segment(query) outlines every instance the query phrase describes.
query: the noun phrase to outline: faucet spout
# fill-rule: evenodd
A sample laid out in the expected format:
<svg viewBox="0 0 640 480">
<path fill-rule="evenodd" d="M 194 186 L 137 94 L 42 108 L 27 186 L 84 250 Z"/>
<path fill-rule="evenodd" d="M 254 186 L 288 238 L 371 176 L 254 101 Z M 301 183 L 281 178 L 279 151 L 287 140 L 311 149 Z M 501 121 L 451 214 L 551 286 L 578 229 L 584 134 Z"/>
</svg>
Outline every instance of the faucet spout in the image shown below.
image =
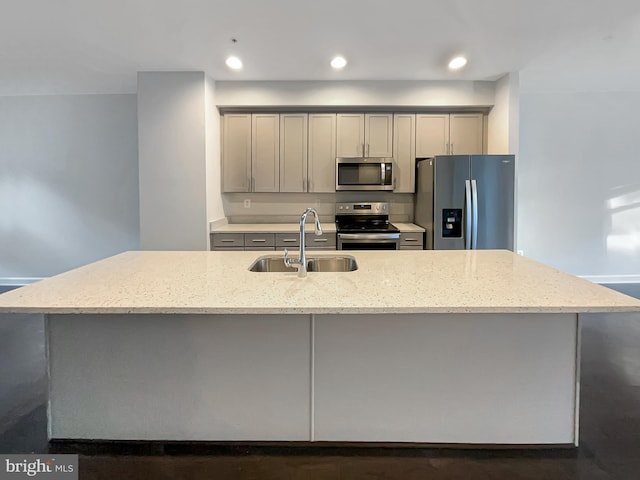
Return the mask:
<svg viewBox="0 0 640 480">
<path fill-rule="evenodd" d="M 312 208 L 307 208 L 302 214 L 300 220 L 300 240 L 299 238 L 300 251 L 298 259 L 290 258 L 288 256 L 288 251 L 285 249 L 284 257 L 284 261 L 287 266 L 296 266 L 299 278 L 306 277 L 307 273 L 306 248 L 305 235 L 305 226 L 307 217 L 311 212 L 314 216 L 315 224 L 314 232 L 316 236 L 322 235 L 322 228 L 317 211 Z"/>
</svg>

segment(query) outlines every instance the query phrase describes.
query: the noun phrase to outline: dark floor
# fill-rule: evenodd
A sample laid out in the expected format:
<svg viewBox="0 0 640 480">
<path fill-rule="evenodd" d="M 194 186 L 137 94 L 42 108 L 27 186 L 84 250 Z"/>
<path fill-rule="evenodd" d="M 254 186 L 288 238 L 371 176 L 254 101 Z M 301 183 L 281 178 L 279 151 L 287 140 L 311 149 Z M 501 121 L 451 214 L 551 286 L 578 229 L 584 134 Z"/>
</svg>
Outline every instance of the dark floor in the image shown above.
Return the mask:
<svg viewBox="0 0 640 480">
<path fill-rule="evenodd" d="M 541 450 L 481 450 L 410 448 L 356 448 L 225 446 L 199 445 L 137 445 L 118 444 L 108 448 L 86 444 L 46 443 L 46 391 L 43 328 L 43 317 L 35 315 L 0 316 L 0 453 L 80 453 L 80 479 L 317 479 L 463 479 L 467 480 L 588 479 L 640 479 L 640 314 L 592 314 L 583 316 L 580 415 L 580 447 L 576 449 Z M 616 285 L 616 289 L 640 298 L 640 285 Z"/>
</svg>

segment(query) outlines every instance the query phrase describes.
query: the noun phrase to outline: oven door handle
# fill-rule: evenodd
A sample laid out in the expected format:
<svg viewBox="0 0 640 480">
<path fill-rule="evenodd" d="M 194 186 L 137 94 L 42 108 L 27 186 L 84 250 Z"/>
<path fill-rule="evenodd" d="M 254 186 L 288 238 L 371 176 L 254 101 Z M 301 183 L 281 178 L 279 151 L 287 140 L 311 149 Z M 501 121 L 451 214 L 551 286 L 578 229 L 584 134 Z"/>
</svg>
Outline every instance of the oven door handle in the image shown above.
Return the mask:
<svg viewBox="0 0 640 480">
<path fill-rule="evenodd" d="M 395 240 L 400 238 L 400 233 L 390 233 L 392 234 L 382 233 L 361 234 L 359 233 L 355 234 L 343 233 L 338 233 L 339 238 L 347 240 Z"/>
</svg>

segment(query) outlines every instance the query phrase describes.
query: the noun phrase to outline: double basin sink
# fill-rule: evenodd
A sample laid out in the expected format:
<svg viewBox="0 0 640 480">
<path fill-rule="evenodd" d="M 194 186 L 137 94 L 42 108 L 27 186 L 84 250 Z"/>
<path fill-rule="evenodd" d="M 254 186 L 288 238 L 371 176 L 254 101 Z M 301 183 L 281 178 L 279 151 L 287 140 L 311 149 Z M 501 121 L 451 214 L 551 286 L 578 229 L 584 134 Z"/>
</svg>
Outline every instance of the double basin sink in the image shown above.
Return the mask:
<svg viewBox="0 0 640 480">
<path fill-rule="evenodd" d="M 308 272 L 347 272 L 357 270 L 358 266 L 354 257 L 347 255 L 333 256 L 310 257 L 306 260 Z M 283 255 L 277 256 L 272 256 L 262 256 L 255 260 L 248 270 L 254 272 L 295 272 L 298 270 L 294 267 L 287 267 L 284 262 Z"/>
</svg>

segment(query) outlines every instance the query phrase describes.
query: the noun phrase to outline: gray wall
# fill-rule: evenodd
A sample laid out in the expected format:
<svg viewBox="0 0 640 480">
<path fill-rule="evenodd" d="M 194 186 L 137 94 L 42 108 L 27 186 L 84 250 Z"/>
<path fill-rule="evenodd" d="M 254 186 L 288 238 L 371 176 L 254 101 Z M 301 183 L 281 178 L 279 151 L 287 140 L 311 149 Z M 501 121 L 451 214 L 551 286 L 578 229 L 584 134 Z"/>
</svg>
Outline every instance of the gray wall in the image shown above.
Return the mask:
<svg viewBox="0 0 640 480">
<path fill-rule="evenodd" d="M 527 256 L 569 272 L 603 282 L 640 281 L 640 160 L 638 151 L 640 92 L 549 92 L 529 90 L 520 94 L 520 153 L 519 157 L 518 246 Z"/>
<path fill-rule="evenodd" d="M 491 106 L 494 102 L 495 89 L 494 82 L 486 81 L 366 81 L 216 81 L 216 105 L 221 106 L 387 106 L 412 107 Z"/>
<path fill-rule="evenodd" d="M 56 96 L 0 97 L 0 282 L 15 283 L 26 277 L 47 277 L 114 254 L 139 247 L 136 95 L 77 95 L 73 96 Z"/>
<path fill-rule="evenodd" d="M 141 248 L 145 250 L 206 250 L 208 246 L 208 230 L 206 180 L 206 153 L 205 76 L 203 72 L 145 72 L 138 75 L 138 133 L 140 193 L 140 228 Z"/>
</svg>

